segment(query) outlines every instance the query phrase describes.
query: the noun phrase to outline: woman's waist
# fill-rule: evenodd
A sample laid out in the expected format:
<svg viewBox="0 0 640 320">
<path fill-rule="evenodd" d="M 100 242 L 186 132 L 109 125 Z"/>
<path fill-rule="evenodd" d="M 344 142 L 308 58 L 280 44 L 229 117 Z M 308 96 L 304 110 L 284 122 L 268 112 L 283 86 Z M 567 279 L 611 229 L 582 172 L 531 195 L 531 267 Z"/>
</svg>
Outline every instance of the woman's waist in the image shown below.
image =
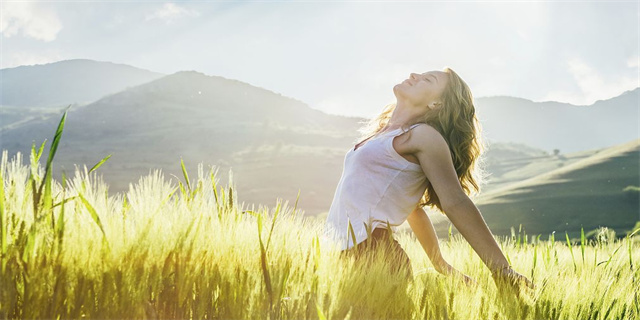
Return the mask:
<svg viewBox="0 0 640 320">
<path fill-rule="evenodd" d="M 375 227 L 372 232 L 372 236 L 375 237 L 387 236 L 390 232 L 390 231 L 388 228 L 384 227 Z"/>
</svg>

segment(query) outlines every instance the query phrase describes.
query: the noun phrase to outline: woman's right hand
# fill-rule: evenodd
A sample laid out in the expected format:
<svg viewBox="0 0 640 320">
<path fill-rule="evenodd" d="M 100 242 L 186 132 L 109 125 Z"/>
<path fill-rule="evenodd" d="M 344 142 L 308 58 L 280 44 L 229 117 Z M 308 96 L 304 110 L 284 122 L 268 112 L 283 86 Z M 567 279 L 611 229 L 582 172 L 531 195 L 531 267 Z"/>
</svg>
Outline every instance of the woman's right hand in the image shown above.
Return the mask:
<svg viewBox="0 0 640 320">
<path fill-rule="evenodd" d="M 477 286 L 478 284 L 476 281 L 454 268 L 446 262 L 441 264 L 438 271 L 444 275 L 452 275 L 461 279 L 466 285 L 471 287 L 473 286 Z"/>
<path fill-rule="evenodd" d="M 478 286 L 478 284 L 475 280 L 468 276 L 464 274 L 461 274 L 463 278 L 462 280 L 463 280 L 466 285 L 470 287 L 474 287 Z"/>
</svg>

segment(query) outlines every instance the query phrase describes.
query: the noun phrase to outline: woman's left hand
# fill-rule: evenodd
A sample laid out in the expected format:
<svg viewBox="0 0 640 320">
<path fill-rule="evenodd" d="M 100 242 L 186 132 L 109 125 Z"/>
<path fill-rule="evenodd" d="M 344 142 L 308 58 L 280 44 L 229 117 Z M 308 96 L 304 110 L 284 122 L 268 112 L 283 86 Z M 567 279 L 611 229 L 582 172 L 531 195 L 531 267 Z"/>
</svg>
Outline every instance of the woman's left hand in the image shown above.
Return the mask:
<svg viewBox="0 0 640 320">
<path fill-rule="evenodd" d="M 529 279 L 515 271 L 510 267 L 502 269 L 492 272 L 492 277 L 496 285 L 499 290 L 512 290 L 517 297 L 521 296 L 520 295 L 520 289 L 523 288 L 529 290 L 529 292 L 535 290 L 536 286 Z"/>
</svg>

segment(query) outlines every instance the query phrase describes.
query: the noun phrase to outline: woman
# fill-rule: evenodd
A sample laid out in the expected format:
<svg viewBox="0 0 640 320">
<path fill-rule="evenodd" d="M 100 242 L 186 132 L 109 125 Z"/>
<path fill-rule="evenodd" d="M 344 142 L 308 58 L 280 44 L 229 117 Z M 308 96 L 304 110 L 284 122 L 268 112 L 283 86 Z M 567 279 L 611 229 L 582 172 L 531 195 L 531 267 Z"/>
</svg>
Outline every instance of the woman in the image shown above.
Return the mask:
<svg viewBox="0 0 640 320">
<path fill-rule="evenodd" d="M 530 288 L 536 288 L 528 279 L 512 270 L 477 208 L 467 195 L 478 190 L 482 172 L 477 161 L 483 150 L 480 125 L 475 113 L 472 95 L 468 86 L 452 69 L 446 67 L 443 71 L 432 71 L 420 74 L 411 73 L 410 78 L 392 88 L 398 102 L 387 106 L 379 116 L 373 119 L 362 130 L 362 141 L 346 152 L 342 177 L 338 184 L 325 226 L 326 235 L 340 242 L 343 255 L 353 254 L 359 256 L 363 253 L 379 250 L 381 244 L 392 253 L 392 262 L 412 274 L 408 256 L 392 236 L 394 229 L 407 220 L 434 266 L 440 273 L 460 276 L 468 283 L 475 282 L 452 267 L 442 258 L 434 228 L 422 207 L 426 205 L 437 209 L 448 217 L 491 271 L 496 284 L 506 283 L 515 286 L 523 282 Z"/>
</svg>

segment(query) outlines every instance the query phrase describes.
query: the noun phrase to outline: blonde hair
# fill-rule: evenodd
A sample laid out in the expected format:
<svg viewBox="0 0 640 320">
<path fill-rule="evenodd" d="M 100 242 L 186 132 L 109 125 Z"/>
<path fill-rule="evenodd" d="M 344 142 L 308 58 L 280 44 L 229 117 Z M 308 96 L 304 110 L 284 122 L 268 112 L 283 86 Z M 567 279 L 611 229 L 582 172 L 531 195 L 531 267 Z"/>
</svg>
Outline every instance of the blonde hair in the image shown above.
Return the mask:
<svg viewBox="0 0 640 320">
<path fill-rule="evenodd" d="M 437 109 L 428 111 L 417 121 L 431 126 L 441 134 L 449 146 L 455 170 L 462 188 L 467 195 L 473 197 L 479 193 L 487 175 L 483 168 L 484 159 L 482 156 L 486 148 L 482 138 L 482 129 L 476 114 L 471 91 L 467 84 L 451 69 L 447 67 L 442 70 L 448 74 L 448 83 L 441 96 L 442 105 Z M 368 121 L 358 130 L 362 135 L 359 141 L 377 133 L 386 126 L 396 106 L 396 102 L 385 106 L 382 112 L 376 117 Z M 420 207 L 424 206 L 435 207 L 444 214 L 440 201 L 431 184 L 426 190 L 419 204 Z"/>
</svg>

